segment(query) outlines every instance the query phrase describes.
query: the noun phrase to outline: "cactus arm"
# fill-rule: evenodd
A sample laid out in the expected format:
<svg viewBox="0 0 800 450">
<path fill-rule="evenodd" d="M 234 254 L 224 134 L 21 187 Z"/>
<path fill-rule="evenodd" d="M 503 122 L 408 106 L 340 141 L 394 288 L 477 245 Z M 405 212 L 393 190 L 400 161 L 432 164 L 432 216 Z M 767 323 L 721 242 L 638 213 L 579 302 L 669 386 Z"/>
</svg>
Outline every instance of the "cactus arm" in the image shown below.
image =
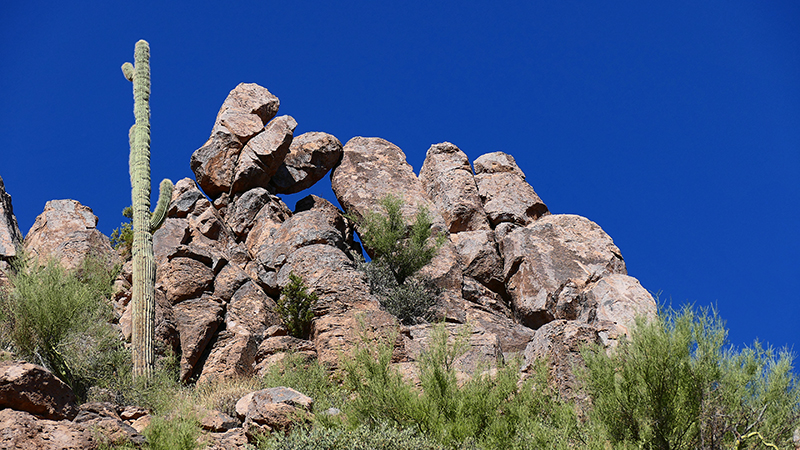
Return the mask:
<svg viewBox="0 0 800 450">
<path fill-rule="evenodd" d="M 123 74 L 127 80 L 133 82 L 134 74 L 134 67 L 131 63 L 127 62 L 126 62 L 121 67 Z"/>
<path fill-rule="evenodd" d="M 159 196 L 156 208 L 151 217 L 150 231 L 153 233 L 162 225 L 166 217 L 167 212 L 171 199 L 174 186 L 170 179 L 165 179 L 160 183 Z"/>
</svg>

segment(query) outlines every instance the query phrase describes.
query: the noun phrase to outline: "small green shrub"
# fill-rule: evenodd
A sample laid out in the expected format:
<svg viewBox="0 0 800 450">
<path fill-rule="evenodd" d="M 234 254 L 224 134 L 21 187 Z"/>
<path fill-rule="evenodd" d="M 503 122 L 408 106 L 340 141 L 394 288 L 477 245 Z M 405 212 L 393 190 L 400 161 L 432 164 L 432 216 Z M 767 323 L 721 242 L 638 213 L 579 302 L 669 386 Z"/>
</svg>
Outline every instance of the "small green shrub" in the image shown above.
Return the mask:
<svg viewBox="0 0 800 450">
<path fill-rule="evenodd" d="M 642 448 L 667 449 L 731 448 L 740 436 L 753 431 L 760 432 L 765 440 L 782 448 L 790 448 L 793 432 L 800 424 L 800 384 L 792 366 L 793 355 L 785 351 L 776 353 L 757 344 L 738 353 L 726 343 L 727 332 L 716 312 L 702 309 L 697 313 L 688 306 L 679 312 L 669 309 L 662 311 L 658 320 L 647 322 L 641 318 L 637 320 L 629 341 L 623 341 L 611 356 L 599 347 L 587 349 L 582 353 L 587 366 L 585 384 L 593 400 L 592 419 L 601 424 L 611 443 Z M 759 444 L 758 438 L 751 437 L 746 446 Z"/>
<path fill-rule="evenodd" d="M 119 252 L 123 259 L 128 260 L 132 257 L 133 233 L 132 224 L 131 222 L 133 214 L 132 213 L 132 207 L 128 206 L 122 212 L 123 216 L 130 219 L 126 222 L 121 223 L 120 227 L 113 230 L 110 238 L 112 247 Z"/>
<path fill-rule="evenodd" d="M 149 426 L 145 429 L 143 433 L 147 440 L 147 444 L 146 448 L 150 450 L 193 450 L 199 448 L 200 445 L 197 440 L 201 432 L 198 421 L 193 417 L 189 417 L 181 415 L 174 415 L 171 417 L 165 417 L 157 416 L 153 418 Z"/>
<path fill-rule="evenodd" d="M 432 308 L 436 303 L 439 291 L 429 279 L 417 275 L 420 269 L 429 264 L 446 239 L 444 235 L 437 236 L 431 244 L 431 218 L 426 208 L 420 206 L 413 222 L 409 226 L 405 223 L 401 211 L 403 200 L 392 195 L 388 195 L 379 201 L 384 212 L 371 211 L 362 219 L 349 216 L 359 224 L 361 241 L 374 258 L 370 263 L 360 262 L 357 267 L 366 274 L 372 293 L 378 296 L 383 307 L 406 324 L 433 320 Z"/>
<path fill-rule="evenodd" d="M 291 335 L 298 338 L 308 338 L 310 331 L 312 321 L 314 317 L 313 307 L 318 299 L 317 295 L 313 292 L 309 293 L 303 280 L 292 272 L 289 276 L 290 281 L 283 289 L 277 304 L 276 311 Z"/>
</svg>

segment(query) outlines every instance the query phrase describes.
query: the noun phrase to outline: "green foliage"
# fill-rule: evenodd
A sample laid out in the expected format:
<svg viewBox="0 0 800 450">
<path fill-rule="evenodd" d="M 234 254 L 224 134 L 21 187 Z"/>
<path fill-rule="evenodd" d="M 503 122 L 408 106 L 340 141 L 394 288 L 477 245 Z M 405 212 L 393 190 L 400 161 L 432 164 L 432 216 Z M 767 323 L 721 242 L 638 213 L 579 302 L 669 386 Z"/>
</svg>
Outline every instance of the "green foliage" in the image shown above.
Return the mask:
<svg viewBox="0 0 800 450">
<path fill-rule="evenodd" d="M 121 223 L 119 228 L 114 229 L 110 237 L 112 247 L 119 252 L 123 259 L 128 260 L 131 258 L 131 254 L 133 243 L 133 234 L 132 223 L 130 221 Z M 129 206 L 123 210 L 122 215 L 128 219 L 132 219 L 132 208 Z"/>
<path fill-rule="evenodd" d="M 352 426 L 365 425 L 377 427 L 385 423 L 398 429 L 413 429 L 449 448 L 511 449 L 516 448 L 568 448 L 582 442 L 574 409 L 558 399 L 557 394 L 548 386 L 546 369 L 543 363 L 537 367 L 536 376 L 519 384 L 519 361 L 498 368 L 495 374 L 476 375 L 462 386 L 458 385 L 453 362 L 467 350 L 464 333 L 449 343 L 447 332 L 442 324 L 433 329 L 430 347 L 422 354 L 420 366 L 421 393 L 389 365 L 392 347 L 385 343 L 377 345 L 371 344 L 358 349 L 353 358 L 343 361 L 345 372 L 345 385 L 355 393 L 345 406 L 345 414 Z"/>
<path fill-rule="evenodd" d="M 290 282 L 283 288 L 275 310 L 292 336 L 305 339 L 309 336 L 312 321 L 314 317 L 313 307 L 318 299 L 317 295 L 313 292 L 309 293 L 303 280 L 292 272 L 289 276 Z"/>
<path fill-rule="evenodd" d="M 359 264 L 359 268 L 366 274 L 372 293 L 378 295 L 385 309 L 406 324 L 432 320 L 433 316 L 431 309 L 436 303 L 439 291 L 429 279 L 416 275 L 419 270 L 430 262 L 446 239 L 444 235 L 437 236 L 431 245 L 432 223 L 429 213 L 425 207 L 419 208 L 413 222 L 409 226 L 405 222 L 401 212 L 403 199 L 388 194 L 380 202 L 383 212 L 370 211 L 363 219 L 349 217 L 359 223 L 359 234 L 364 245 L 373 255 L 372 262 Z"/>
<path fill-rule="evenodd" d="M 360 228 L 359 235 L 364 246 L 373 253 L 373 260 L 381 260 L 391 272 L 398 284 L 403 284 L 407 278 L 413 275 L 432 260 L 445 238 L 442 234 L 432 246 L 428 243 L 431 233 L 432 222 L 428 210 L 423 206 L 419 207 L 413 223 L 407 226 L 403 219 L 401 209 L 403 205 L 403 200 L 390 194 L 380 200 L 380 204 L 383 209 L 383 213 L 372 211 L 366 214 L 363 220 L 356 220 Z"/>
<path fill-rule="evenodd" d="M 782 448 L 790 445 L 793 430 L 800 424 L 800 386 L 792 370 L 792 355 L 785 351 L 777 354 L 757 344 L 738 353 L 726 345 L 727 330 L 716 312 L 702 309 L 697 313 L 689 306 L 680 311 L 666 310 L 658 320 L 647 323 L 641 318 L 637 320 L 630 341 L 623 341 L 611 356 L 599 348 L 587 349 L 583 354 L 588 369 L 585 378 L 587 389 L 592 396 L 594 407 L 592 418 L 601 423 L 611 443 L 656 449 L 729 448 L 742 436 L 753 431 L 761 432 L 763 437 Z M 759 444 L 758 439 L 750 439 L 744 448 Z"/>
<path fill-rule="evenodd" d="M 361 426 L 352 429 L 315 427 L 311 429 L 298 429 L 287 435 L 277 433 L 259 438 L 257 449 L 262 450 L 444 450 L 445 447 L 423 436 L 418 435 L 410 429 L 399 430 L 383 423 L 373 427 Z"/>
<path fill-rule="evenodd" d="M 318 361 L 297 353 L 288 353 L 281 363 L 271 366 L 261 379 L 261 385 L 265 388 L 282 386 L 292 388 L 314 399 L 313 411 L 320 420 L 325 417 L 322 413 L 330 408 L 341 408 L 344 402 L 345 394 L 338 382 L 333 378 L 330 370 Z"/>
<path fill-rule="evenodd" d="M 82 267 L 74 271 L 67 271 L 53 260 L 40 267 L 25 256 L 16 260 L 14 270 L 10 277 L 11 288 L 0 294 L 0 308 L 3 320 L 1 341 L 8 342 L 18 356 L 44 366 L 70 386 L 81 399 L 88 388 L 106 379 L 115 377 L 125 366 L 126 353 L 117 333 L 110 324 L 112 310 L 105 298 L 109 293 L 115 274 L 97 259 L 87 258 Z"/>
<path fill-rule="evenodd" d="M 168 418 L 158 416 L 153 418 L 150 425 L 145 429 L 143 433 L 147 440 L 147 448 L 150 450 L 193 450 L 199 448 L 199 444 L 197 440 L 201 432 L 198 421 L 194 418 L 177 415 L 172 417 Z"/>
</svg>

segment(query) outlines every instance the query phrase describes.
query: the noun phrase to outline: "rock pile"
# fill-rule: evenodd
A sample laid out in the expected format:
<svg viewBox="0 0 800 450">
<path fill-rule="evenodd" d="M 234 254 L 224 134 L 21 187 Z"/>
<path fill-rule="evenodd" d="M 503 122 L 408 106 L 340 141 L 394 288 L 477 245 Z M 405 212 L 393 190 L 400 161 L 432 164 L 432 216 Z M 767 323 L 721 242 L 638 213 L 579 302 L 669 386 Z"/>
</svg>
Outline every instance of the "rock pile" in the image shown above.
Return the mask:
<svg viewBox="0 0 800 450">
<path fill-rule="evenodd" d="M 418 177 L 400 148 L 381 138 L 353 137 L 343 146 L 337 138 L 321 131 L 294 135 L 297 122 L 291 116 L 277 116 L 280 101 L 266 89 L 254 84 L 239 84 L 224 101 L 207 142 L 192 154 L 190 164 L 197 180 L 182 179 L 176 185 L 165 223 L 153 236 L 157 268 L 157 339 L 181 356 L 181 379 L 203 383 L 220 377 L 245 376 L 264 371 L 287 351 L 301 352 L 333 366 L 359 342 L 363 333 L 385 338 L 395 337 L 395 364 L 413 378 L 414 364 L 430 335 L 431 325 L 402 326 L 395 317 L 383 310 L 353 259 L 363 251 L 353 236 L 359 229 L 331 202 L 312 195 L 300 200 L 293 211 L 277 195 L 301 192 L 328 174 L 338 202 L 349 215 L 359 217 L 377 209 L 387 193 L 403 197 L 403 216 L 410 221 L 420 208 L 428 209 L 436 231 L 448 238 L 424 272 L 442 289 L 440 314 L 452 336 L 468 325 L 470 350 L 455 364 L 465 375 L 514 354 L 524 355 L 527 368 L 537 358 L 546 356 L 562 391 L 569 395 L 575 379 L 570 368 L 581 361 L 577 352 L 583 343 L 595 342 L 611 348 L 627 331 L 635 315 L 655 315 L 655 300 L 628 274 L 619 249 L 598 225 L 580 216 L 551 214 L 511 155 L 500 152 L 484 154 L 472 163 L 458 147 L 447 142 L 430 146 Z M 24 241 L 28 252 L 56 257 L 72 268 L 90 251 L 110 255 L 108 240 L 95 229 L 96 219 L 89 209 L 73 201 L 50 201 Z M 276 302 L 291 273 L 298 274 L 319 297 L 309 340 L 288 337 L 275 310 Z M 0 265 L 13 256 L 20 235 L 0 180 Z M 130 265 L 125 265 L 114 300 L 123 336 L 130 337 Z"/>
</svg>

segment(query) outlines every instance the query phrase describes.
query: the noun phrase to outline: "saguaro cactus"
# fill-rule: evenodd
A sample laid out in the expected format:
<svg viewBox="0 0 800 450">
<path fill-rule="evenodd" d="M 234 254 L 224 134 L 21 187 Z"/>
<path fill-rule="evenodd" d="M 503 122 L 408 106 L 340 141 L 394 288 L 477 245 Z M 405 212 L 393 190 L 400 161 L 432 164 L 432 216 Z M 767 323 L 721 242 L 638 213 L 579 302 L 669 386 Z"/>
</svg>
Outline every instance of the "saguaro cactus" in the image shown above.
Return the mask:
<svg viewBox="0 0 800 450">
<path fill-rule="evenodd" d="M 133 230 L 134 234 L 132 251 L 133 271 L 132 299 L 133 305 L 132 346 L 134 377 L 151 378 L 154 366 L 155 294 L 155 261 L 153 250 L 152 233 L 163 222 L 173 189 L 173 183 L 167 179 L 163 180 L 160 187 L 160 194 L 155 213 L 151 215 L 150 210 L 151 183 L 150 176 L 150 110 L 149 105 L 150 89 L 149 44 L 143 39 L 135 44 L 134 64 L 126 62 L 122 67 L 123 73 L 128 80 L 133 82 L 134 107 L 135 123 L 129 132 L 130 148 L 130 174 L 132 189 Z"/>
</svg>

